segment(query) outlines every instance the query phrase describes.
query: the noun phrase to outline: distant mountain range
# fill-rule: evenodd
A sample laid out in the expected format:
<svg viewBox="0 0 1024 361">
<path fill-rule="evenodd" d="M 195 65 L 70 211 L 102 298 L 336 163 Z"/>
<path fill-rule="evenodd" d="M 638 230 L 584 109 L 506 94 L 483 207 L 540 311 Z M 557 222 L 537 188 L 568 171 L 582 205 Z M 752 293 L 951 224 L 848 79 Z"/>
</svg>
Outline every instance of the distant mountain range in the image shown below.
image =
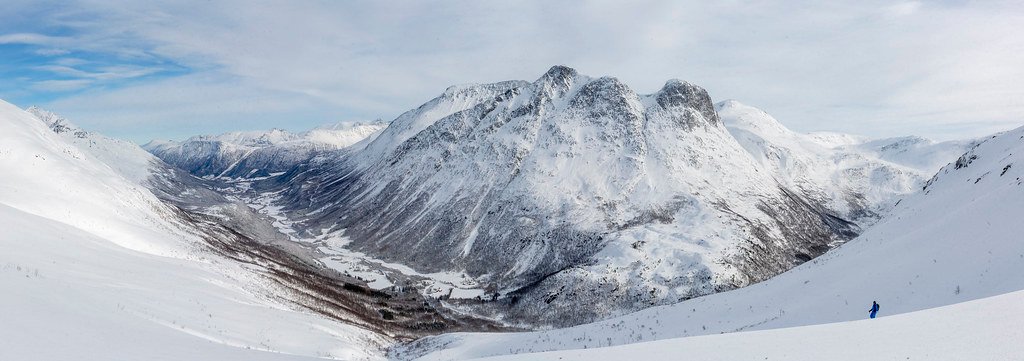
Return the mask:
<svg viewBox="0 0 1024 361">
<path fill-rule="evenodd" d="M 181 142 L 169 141 L 151 141 L 142 147 L 169 163 L 198 176 L 205 177 L 232 177 L 236 178 L 268 176 L 272 173 L 285 171 L 318 152 L 345 148 L 384 128 L 387 124 L 375 123 L 346 122 L 317 128 L 301 133 L 293 133 L 278 129 L 267 131 L 232 132 L 216 136 L 196 136 Z"/>
</svg>

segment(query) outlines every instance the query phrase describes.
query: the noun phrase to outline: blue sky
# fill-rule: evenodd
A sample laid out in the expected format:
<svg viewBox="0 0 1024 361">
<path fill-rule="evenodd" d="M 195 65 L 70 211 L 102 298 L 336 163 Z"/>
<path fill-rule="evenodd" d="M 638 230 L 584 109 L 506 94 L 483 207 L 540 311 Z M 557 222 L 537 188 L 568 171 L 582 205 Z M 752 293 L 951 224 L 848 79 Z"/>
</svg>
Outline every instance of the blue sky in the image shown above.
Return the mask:
<svg viewBox="0 0 1024 361">
<path fill-rule="evenodd" d="M 453 1 L 380 2 L 340 1 L 177 1 L 171 2 L 107 1 L 41 1 L 7 0 L 0 17 L 0 98 L 23 107 L 35 105 L 57 112 L 88 129 L 142 143 L 152 138 L 177 139 L 196 134 L 277 127 L 299 131 L 323 123 L 381 118 L 387 120 L 432 98 L 450 85 L 516 79 L 533 80 L 554 64 L 565 64 L 592 76 L 615 75 L 641 93 L 654 92 L 668 79 L 680 78 L 706 87 L 716 100 L 733 99 L 764 109 L 796 131 L 834 130 L 877 137 L 915 134 L 944 139 L 978 136 L 1024 124 L 1024 5 L 1017 1 L 996 2 L 837 1 L 833 2 L 539 1 L 507 2 Z"/>
</svg>

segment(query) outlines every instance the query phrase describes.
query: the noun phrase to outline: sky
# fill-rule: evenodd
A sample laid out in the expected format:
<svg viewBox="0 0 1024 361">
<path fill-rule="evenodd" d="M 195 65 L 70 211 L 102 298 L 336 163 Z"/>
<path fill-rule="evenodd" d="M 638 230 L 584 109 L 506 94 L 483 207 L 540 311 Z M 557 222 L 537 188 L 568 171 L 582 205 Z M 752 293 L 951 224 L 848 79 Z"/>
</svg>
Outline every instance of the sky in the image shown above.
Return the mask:
<svg viewBox="0 0 1024 361">
<path fill-rule="evenodd" d="M 65 116 L 83 128 L 142 143 L 152 139 L 181 139 L 191 135 L 275 128 L 301 130 L 339 121 L 388 120 L 433 98 L 450 85 L 518 79 L 533 81 L 554 64 L 567 65 L 588 76 L 616 76 L 639 93 L 654 93 L 669 79 L 677 78 L 705 87 L 715 100 L 733 99 L 765 110 L 796 131 L 834 131 L 880 137 L 914 134 L 941 140 L 979 136 L 1024 125 L 1024 2 L 1016 1 L 629 1 L 145 1 L 91 0 L 73 1 L 5 0 L 0 13 L 0 98 L 22 107 L 36 105 Z"/>
</svg>

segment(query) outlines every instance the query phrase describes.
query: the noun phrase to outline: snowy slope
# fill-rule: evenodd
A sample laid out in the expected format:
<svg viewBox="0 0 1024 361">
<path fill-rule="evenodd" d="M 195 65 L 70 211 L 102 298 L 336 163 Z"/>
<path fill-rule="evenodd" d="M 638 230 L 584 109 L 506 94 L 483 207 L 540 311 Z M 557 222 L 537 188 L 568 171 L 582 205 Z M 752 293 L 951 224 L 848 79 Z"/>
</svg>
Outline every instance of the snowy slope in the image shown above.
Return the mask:
<svg viewBox="0 0 1024 361">
<path fill-rule="evenodd" d="M 162 255 L 186 256 L 198 238 L 183 231 L 170 214 L 170 210 L 138 182 L 149 168 L 145 165 L 152 157 L 142 152 L 107 156 L 108 163 L 93 153 L 66 141 L 36 117 L 8 103 L 0 101 L 0 179 L 0 202 L 26 212 L 67 223 L 131 249 Z M 132 169 L 122 173 L 119 167 Z"/>
<path fill-rule="evenodd" d="M 5 230 L 0 235 L 0 289 L 4 290 L 0 303 L 5 315 L 0 326 L 0 360 L 293 360 L 329 357 L 348 360 L 377 359 L 385 341 L 369 332 L 310 314 L 297 312 L 269 300 L 251 285 L 261 282 L 253 274 L 226 262 L 202 263 L 155 256 L 126 249 L 74 227 L 25 213 L 0 204 L 0 223 Z"/>
<path fill-rule="evenodd" d="M 856 221 L 863 226 L 869 225 L 890 208 L 897 199 L 916 190 L 944 164 L 966 151 L 975 142 L 971 141 L 936 142 L 915 136 L 873 140 L 860 137 L 831 133 L 802 134 L 789 130 L 770 115 L 761 110 L 730 99 L 715 105 L 729 131 L 760 165 L 772 172 L 775 178 L 809 198 L 827 205 L 847 219 Z"/>
<path fill-rule="evenodd" d="M 296 359 L 279 353 L 256 353 L 248 349 L 349 359 L 376 359 L 390 339 L 303 310 L 290 302 L 287 291 L 270 281 L 254 267 L 215 254 L 202 242 L 210 235 L 155 196 L 145 185 L 151 173 L 167 166 L 135 145 L 86 132 L 36 109 L 38 117 L 0 101 L 0 229 L 0 270 L 0 289 L 5 290 L 0 302 L 7 315 L 0 327 L 0 359 L 80 359 L 83 355 L 97 359 L 195 359 L 200 355 L 214 359 Z"/>
<path fill-rule="evenodd" d="M 242 178 L 261 177 L 277 172 L 283 172 L 318 153 L 345 148 L 374 135 L 386 126 L 381 123 L 361 123 L 343 122 L 331 125 L 323 126 L 301 133 L 293 133 L 278 129 L 264 131 L 232 132 L 214 136 L 196 136 L 181 142 L 154 140 L 143 147 L 166 162 L 198 176 Z"/>
<path fill-rule="evenodd" d="M 883 316 L 927 309 L 1022 290 L 1024 283 L 1020 270 L 1024 268 L 1024 222 L 1019 221 L 1024 208 L 1024 127 L 984 140 L 957 160 L 942 168 L 922 190 L 902 200 L 890 214 L 857 238 L 822 256 L 767 281 L 740 289 L 646 310 L 596 323 L 552 331 L 515 334 L 451 334 L 423 340 L 402 351 L 403 358 L 426 354 L 425 360 L 462 359 L 505 354 L 605 346 L 681 337 L 848 321 L 865 318 L 873 299 L 880 303 Z"/>
<path fill-rule="evenodd" d="M 1024 292 L 1018 292 L 942 307 L 876 319 L 781 329 L 671 339 L 618 346 L 485 358 L 492 361 L 532 360 L 596 361 L 609 360 L 672 360 L 687 359 L 711 361 L 780 360 L 805 360 L 809 361 L 834 360 L 1016 360 L 1024 356 L 1024 328 L 1019 327 L 1024 321 Z"/>
<path fill-rule="evenodd" d="M 133 183 L 144 184 L 150 177 L 155 167 L 160 167 L 159 160 L 151 154 L 132 142 L 124 140 L 111 138 L 100 134 L 83 130 L 68 120 L 56 114 L 37 107 L 30 107 L 26 111 L 45 123 L 49 128 L 66 142 L 74 145 L 100 162 L 110 167 L 117 173 Z"/>
</svg>

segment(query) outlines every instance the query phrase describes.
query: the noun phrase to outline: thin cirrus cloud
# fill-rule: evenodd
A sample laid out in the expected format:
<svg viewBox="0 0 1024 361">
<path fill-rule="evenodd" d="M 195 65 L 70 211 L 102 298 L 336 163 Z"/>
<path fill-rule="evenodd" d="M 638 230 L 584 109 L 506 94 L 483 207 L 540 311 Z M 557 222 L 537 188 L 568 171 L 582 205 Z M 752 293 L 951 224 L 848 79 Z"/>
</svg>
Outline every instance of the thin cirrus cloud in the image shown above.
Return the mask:
<svg viewBox="0 0 1024 361">
<path fill-rule="evenodd" d="M 50 36 L 41 34 L 31 33 L 14 33 L 10 34 L 0 35 L 0 44 L 25 44 L 49 46 L 57 46 L 60 44 L 71 44 L 75 40 L 71 38 Z"/>
<path fill-rule="evenodd" d="M 34 67 L 34 69 L 53 73 L 59 75 L 80 78 L 101 80 L 124 79 L 141 77 L 162 71 L 157 67 L 142 67 L 126 65 L 110 66 L 103 66 L 98 68 L 98 71 L 87 71 L 64 65 L 46 65 Z"/>
<path fill-rule="evenodd" d="M 305 2 L 271 3 L 242 1 L 153 3 L 85 0 L 56 6 L 43 2 L 15 2 L 16 10 L 37 15 L 34 22 L 14 21 L 0 27 L 0 46 L 17 47 L 25 55 L 16 72 L 1 75 L 29 82 L 21 89 L 0 89 L 0 97 L 46 106 L 98 131 L 142 141 L 169 129 L 168 137 L 227 130 L 275 127 L 299 129 L 344 119 L 390 118 L 431 98 L 451 84 L 535 78 L 553 64 L 566 64 L 592 76 L 616 75 L 641 93 L 656 91 L 668 78 L 680 78 L 705 86 L 717 100 L 732 98 L 764 109 L 798 131 L 831 130 L 877 136 L 916 134 L 945 139 L 980 135 L 1024 124 L 1024 68 L 1024 9 L 1015 2 L 743 2 L 594 1 L 542 2 Z"/>
<path fill-rule="evenodd" d="M 85 88 L 91 85 L 94 81 L 87 79 L 74 79 L 70 80 L 43 80 L 32 83 L 31 87 L 33 90 L 49 92 L 59 92 L 77 90 Z"/>
</svg>

